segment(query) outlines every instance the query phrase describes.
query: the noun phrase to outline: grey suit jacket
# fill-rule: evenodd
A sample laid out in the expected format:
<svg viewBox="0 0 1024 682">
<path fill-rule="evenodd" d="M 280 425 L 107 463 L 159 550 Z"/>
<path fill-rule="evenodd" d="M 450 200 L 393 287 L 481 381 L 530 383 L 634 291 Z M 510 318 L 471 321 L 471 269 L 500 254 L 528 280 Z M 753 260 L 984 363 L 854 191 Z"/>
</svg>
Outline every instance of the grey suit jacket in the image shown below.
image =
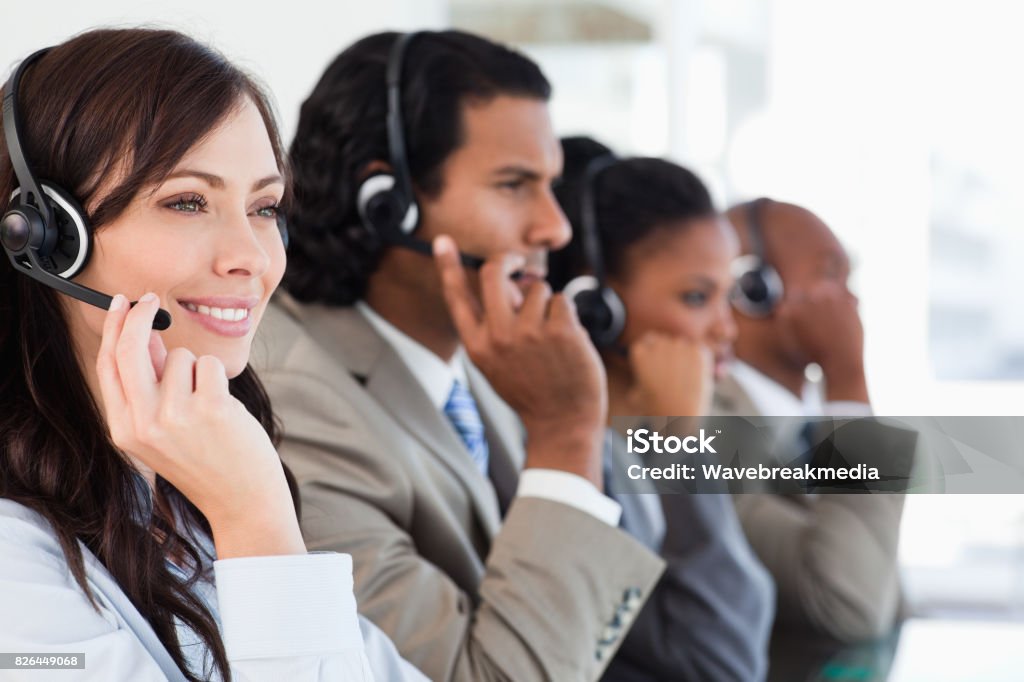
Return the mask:
<svg viewBox="0 0 1024 682">
<path fill-rule="evenodd" d="M 855 641 L 880 637 L 893 629 L 901 604 L 897 551 L 904 498 L 903 494 L 849 494 L 797 495 L 741 494 L 733 497 L 740 521 L 750 543 L 775 580 L 777 588 L 778 622 L 807 626 L 843 641 Z M 728 378 L 717 384 L 712 413 L 718 416 L 761 416 L 750 397 L 735 380 Z"/>
<path fill-rule="evenodd" d="M 612 490 L 648 491 L 644 494 L 622 493 L 613 496 L 623 506 L 622 527 L 663 556 L 667 563 L 666 570 L 605 675 L 605 681 L 624 682 L 666 680 L 740 680 L 745 682 L 763 679 L 767 671 L 767 647 L 774 615 L 774 584 L 748 544 L 728 494 L 657 494 L 651 481 L 625 481 L 626 471 L 631 464 L 643 464 L 637 455 L 629 453 L 621 435 L 610 430 L 606 456 L 610 461 Z"/>
<path fill-rule="evenodd" d="M 303 532 L 311 549 L 333 549 L 354 555 L 355 589 L 361 611 L 391 636 L 403 656 L 435 680 L 594 680 L 600 676 L 662 573 L 663 561 L 625 533 L 571 506 L 538 498 L 513 498 L 523 455 L 519 422 L 478 373 L 470 368 L 469 385 L 480 407 L 490 448 L 492 486 L 473 465 L 453 427 L 438 412 L 401 359 L 356 309 L 299 305 L 282 294 L 268 310 L 251 355 L 285 429 L 281 453 L 299 481 L 303 502 Z"/>
</svg>

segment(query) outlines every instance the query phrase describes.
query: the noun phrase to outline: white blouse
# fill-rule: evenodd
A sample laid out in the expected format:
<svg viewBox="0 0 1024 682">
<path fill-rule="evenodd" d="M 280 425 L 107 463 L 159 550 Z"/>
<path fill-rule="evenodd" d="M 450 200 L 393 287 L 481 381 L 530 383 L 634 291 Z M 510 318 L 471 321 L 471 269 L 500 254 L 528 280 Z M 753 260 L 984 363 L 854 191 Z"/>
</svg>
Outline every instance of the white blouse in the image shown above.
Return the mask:
<svg viewBox="0 0 1024 682">
<path fill-rule="evenodd" d="M 427 679 L 401 657 L 386 636 L 356 613 L 350 555 L 325 552 L 294 556 L 254 557 L 212 561 L 212 546 L 203 547 L 212 563 L 211 579 L 198 582 L 196 590 L 219 622 L 233 679 L 240 681 L 271 680 L 275 682 L 399 680 L 420 681 Z M 185 679 L 148 625 L 97 558 L 82 545 L 87 581 L 100 607 L 97 612 L 71 575 L 53 529 L 40 515 L 10 500 L 0 499 L 0 652 L 7 654 L 84 654 L 84 670 L 71 673 L 68 679 L 105 681 Z M 181 626 L 178 634 L 193 673 L 203 676 L 209 652 L 194 633 Z M 0 680 L 15 679 L 32 673 L 0 668 Z"/>
</svg>

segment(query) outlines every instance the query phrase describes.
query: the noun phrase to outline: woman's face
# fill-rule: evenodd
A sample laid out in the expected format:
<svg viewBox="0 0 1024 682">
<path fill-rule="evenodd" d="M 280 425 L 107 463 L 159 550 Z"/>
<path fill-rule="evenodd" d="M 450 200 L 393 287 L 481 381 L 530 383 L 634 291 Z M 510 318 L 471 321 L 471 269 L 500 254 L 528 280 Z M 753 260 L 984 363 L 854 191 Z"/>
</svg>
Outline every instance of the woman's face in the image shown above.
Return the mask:
<svg viewBox="0 0 1024 682">
<path fill-rule="evenodd" d="M 270 297 L 283 275 L 286 255 L 276 220 L 276 207 L 283 196 L 284 186 L 266 127 L 256 106 L 247 97 L 237 110 L 183 157 L 168 178 L 157 186 L 141 190 L 121 217 L 97 230 L 90 262 L 76 281 L 110 295 L 120 293 L 135 301 L 147 291 L 158 295 L 161 307 L 173 316 L 170 328 L 160 333 L 167 350 L 184 346 L 197 356 L 214 355 L 222 361 L 230 378 L 239 375 L 247 364 L 253 335 Z M 78 350 L 93 359 L 98 349 L 105 311 L 69 299 L 69 319 Z"/>
<path fill-rule="evenodd" d="M 684 337 L 707 345 L 714 354 L 716 380 L 724 375 L 731 356 L 731 345 L 737 333 L 728 298 L 732 285 L 731 264 L 738 254 L 738 244 L 734 233 L 721 219 L 715 217 L 695 220 L 658 230 L 626 249 L 622 278 L 610 278 L 609 282 L 622 298 L 627 312 L 622 341 L 626 347 L 650 331 Z"/>
</svg>

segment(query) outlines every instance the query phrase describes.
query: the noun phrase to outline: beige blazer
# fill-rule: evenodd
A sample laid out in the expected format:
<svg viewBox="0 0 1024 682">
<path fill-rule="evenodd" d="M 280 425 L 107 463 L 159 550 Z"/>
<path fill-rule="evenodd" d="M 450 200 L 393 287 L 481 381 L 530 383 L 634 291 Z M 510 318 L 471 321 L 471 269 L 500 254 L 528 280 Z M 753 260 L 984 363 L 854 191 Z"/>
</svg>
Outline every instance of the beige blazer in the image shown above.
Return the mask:
<svg viewBox="0 0 1024 682">
<path fill-rule="evenodd" d="M 303 504 L 302 527 L 309 547 L 352 553 L 355 567 L 355 588 L 360 611 L 391 636 L 403 656 L 434 680 L 594 680 L 600 676 L 663 571 L 663 561 L 620 530 L 570 506 L 538 498 L 513 499 L 522 456 L 520 422 L 473 368 L 469 368 L 470 387 L 480 407 L 490 448 L 492 487 L 476 469 L 453 427 L 440 415 L 401 359 L 356 309 L 297 304 L 281 293 L 268 309 L 253 349 L 253 363 L 262 378 L 285 431 L 281 453 L 300 483 Z"/>
<path fill-rule="evenodd" d="M 876 638 L 890 631 L 895 623 L 901 604 L 897 551 L 904 498 L 903 494 L 847 494 L 797 495 L 741 494 L 733 497 L 740 521 L 749 542 L 777 584 L 777 622 L 809 626 L 845 642 Z M 727 378 L 717 384 L 712 413 L 718 416 L 762 416 L 752 400 L 735 380 Z"/>
</svg>

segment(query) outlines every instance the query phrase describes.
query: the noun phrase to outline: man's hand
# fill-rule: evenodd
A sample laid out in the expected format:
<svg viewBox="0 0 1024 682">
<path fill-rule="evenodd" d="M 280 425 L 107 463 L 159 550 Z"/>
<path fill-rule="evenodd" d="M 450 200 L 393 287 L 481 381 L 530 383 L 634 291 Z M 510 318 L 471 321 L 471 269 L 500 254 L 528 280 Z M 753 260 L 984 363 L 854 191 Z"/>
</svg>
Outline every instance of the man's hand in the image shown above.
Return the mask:
<svg viewBox="0 0 1024 682">
<path fill-rule="evenodd" d="M 844 400 L 868 402 L 863 360 L 864 346 L 864 331 L 857 308 L 858 300 L 845 286 L 834 282 L 823 282 L 807 290 L 797 291 L 787 295 L 780 305 L 776 314 L 787 323 L 810 360 L 820 365 L 824 374 L 829 401 Z"/>
<path fill-rule="evenodd" d="M 524 257 L 510 254 L 490 258 L 480 270 L 480 299 L 472 291 L 452 240 L 445 235 L 434 240 L 434 253 L 449 311 L 468 355 L 499 394 L 520 416 L 528 433 L 527 466 L 565 470 L 585 477 L 601 488 L 601 448 L 607 408 L 604 368 L 577 316 L 572 302 L 560 295 L 553 295 L 546 282 L 535 282 L 523 298 L 509 276 L 523 265 Z"/>
</svg>

